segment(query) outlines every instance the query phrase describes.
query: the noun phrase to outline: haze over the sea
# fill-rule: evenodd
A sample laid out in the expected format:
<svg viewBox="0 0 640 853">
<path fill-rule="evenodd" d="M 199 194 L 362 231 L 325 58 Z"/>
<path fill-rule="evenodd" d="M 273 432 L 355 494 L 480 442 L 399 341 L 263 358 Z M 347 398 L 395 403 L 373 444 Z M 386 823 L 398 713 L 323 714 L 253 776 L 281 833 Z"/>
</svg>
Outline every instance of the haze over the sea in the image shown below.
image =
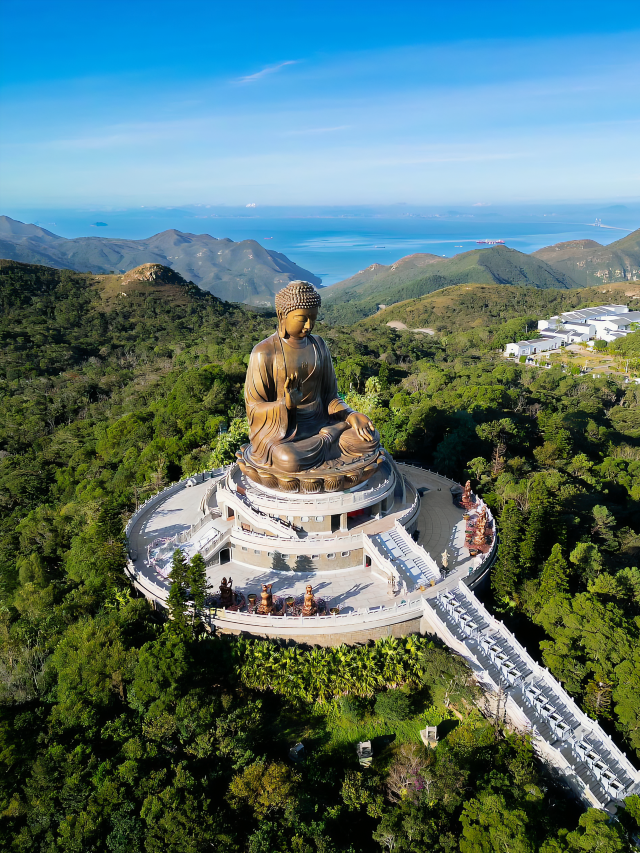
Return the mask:
<svg viewBox="0 0 640 853">
<path fill-rule="evenodd" d="M 53 209 L 19 208 L 0 211 L 24 222 L 32 222 L 66 238 L 89 236 L 140 239 L 170 229 L 236 240 L 255 239 L 268 249 L 283 253 L 297 264 L 319 276 L 326 286 L 344 279 L 373 263 L 390 264 L 409 253 L 424 252 L 448 257 L 480 247 L 477 240 L 505 240 L 506 246 L 528 253 L 548 245 L 569 240 L 592 239 L 604 244 L 617 240 L 640 225 L 640 204 L 611 204 L 606 202 L 580 205 L 474 206 L 417 207 L 408 205 L 356 207 L 217 207 L 209 205 L 188 205 L 178 208 Z M 594 226 L 599 219 L 603 227 Z"/>
</svg>

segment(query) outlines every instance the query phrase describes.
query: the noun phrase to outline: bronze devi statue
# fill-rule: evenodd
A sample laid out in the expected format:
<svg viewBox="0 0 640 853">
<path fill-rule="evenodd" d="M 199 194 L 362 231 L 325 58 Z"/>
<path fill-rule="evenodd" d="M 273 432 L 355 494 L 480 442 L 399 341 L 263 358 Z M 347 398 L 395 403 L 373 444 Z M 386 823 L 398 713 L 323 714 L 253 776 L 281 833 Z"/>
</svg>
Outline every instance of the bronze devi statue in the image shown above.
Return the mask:
<svg viewBox="0 0 640 853">
<path fill-rule="evenodd" d="M 338 394 L 336 378 L 328 347 L 322 338 L 312 335 L 321 301 L 319 293 L 308 282 L 294 281 L 277 294 L 275 300 L 278 323 L 278 331 L 257 345 L 252 351 L 245 384 L 245 398 L 249 427 L 250 445 L 245 446 L 239 454 L 240 467 L 252 479 L 265 485 L 291 491 L 330 491 L 354 485 L 371 475 L 379 456 L 379 436 L 368 417 L 349 408 Z"/>
</svg>

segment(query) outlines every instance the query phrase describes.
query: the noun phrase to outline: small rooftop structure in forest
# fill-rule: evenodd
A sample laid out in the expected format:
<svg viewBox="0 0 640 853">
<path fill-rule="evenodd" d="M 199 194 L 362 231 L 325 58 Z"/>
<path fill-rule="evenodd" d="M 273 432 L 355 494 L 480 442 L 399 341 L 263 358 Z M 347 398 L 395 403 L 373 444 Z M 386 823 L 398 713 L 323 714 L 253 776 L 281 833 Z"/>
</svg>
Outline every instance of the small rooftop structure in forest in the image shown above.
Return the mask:
<svg viewBox="0 0 640 853">
<path fill-rule="evenodd" d="M 357 743 L 357 753 L 360 765 L 366 767 L 371 766 L 373 755 L 371 741 Z"/>
<path fill-rule="evenodd" d="M 300 741 L 296 745 L 289 750 L 289 758 L 295 762 L 299 762 L 303 760 L 305 756 L 305 750 L 304 746 Z"/>
<path fill-rule="evenodd" d="M 424 744 L 429 747 L 434 748 L 437 746 L 438 741 L 437 726 L 427 726 L 426 728 L 420 731 L 420 736 Z"/>
</svg>

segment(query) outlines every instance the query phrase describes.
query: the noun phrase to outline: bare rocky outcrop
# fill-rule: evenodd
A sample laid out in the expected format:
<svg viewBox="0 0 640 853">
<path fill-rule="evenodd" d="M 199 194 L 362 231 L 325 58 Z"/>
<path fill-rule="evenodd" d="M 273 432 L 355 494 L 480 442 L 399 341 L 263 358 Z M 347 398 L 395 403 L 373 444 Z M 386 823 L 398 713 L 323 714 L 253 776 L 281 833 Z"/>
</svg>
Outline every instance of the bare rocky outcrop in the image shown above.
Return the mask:
<svg viewBox="0 0 640 853">
<path fill-rule="evenodd" d="M 157 263 L 147 263 L 136 267 L 123 275 L 122 280 L 122 286 L 135 282 L 143 282 L 173 284 L 186 284 L 185 280 L 180 274 L 168 267 Z"/>
</svg>

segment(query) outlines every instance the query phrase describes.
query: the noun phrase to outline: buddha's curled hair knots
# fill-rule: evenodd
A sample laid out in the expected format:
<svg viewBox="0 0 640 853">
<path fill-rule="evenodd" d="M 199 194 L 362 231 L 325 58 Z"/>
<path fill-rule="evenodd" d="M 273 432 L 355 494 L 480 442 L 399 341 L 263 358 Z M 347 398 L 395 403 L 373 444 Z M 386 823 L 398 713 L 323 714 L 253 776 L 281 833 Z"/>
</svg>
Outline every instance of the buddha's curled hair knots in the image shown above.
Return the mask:
<svg viewBox="0 0 640 853">
<path fill-rule="evenodd" d="M 276 311 L 279 317 L 284 317 L 292 311 L 300 309 L 304 309 L 320 307 L 321 303 L 321 299 L 320 295 L 313 286 L 308 282 L 297 280 L 291 282 L 277 293 L 275 297 L 275 303 Z"/>
</svg>

